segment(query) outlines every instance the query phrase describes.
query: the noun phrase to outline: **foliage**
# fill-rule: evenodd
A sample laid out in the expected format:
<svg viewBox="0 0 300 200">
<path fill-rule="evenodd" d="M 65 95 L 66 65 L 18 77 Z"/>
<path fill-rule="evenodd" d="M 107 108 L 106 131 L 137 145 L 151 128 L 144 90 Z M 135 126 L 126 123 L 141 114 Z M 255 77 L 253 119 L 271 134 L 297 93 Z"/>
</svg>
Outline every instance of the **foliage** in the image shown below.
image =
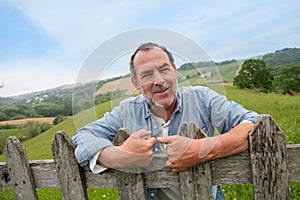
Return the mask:
<svg viewBox="0 0 300 200">
<path fill-rule="evenodd" d="M 221 66 L 234 63 L 237 63 L 237 60 L 233 59 L 231 60 L 227 60 L 219 62 L 209 61 L 202 61 L 190 63 L 185 63 L 181 65 L 178 69 L 178 71 L 188 70 L 197 68 L 210 67 Z"/>
<path fill-rule="evenodd" d="M 239 73 L 234 79 L 233 84 L 240 88 L 257 89 L 267 92 L 271 90 L 272 86 L 272 80 L 273 78 L 270 72 L 267 68 L 265 63 L 263 60 L 255 59 L 248 59 L 250 60 L 246 60 L 242 66 L 242 68 L 239 72 Z"/>
<path fill-rule="evenodd" d="M 57 115 L 53 121 L 53 125 L 56 125 L 65 120 L 64 116 L 62 115 L 58 115 L 58 117 Z"/>
<path fill-rule="evenodd" d="M 271 69 L 273 75 L 277 75 L 279 71 L 280 68 L 294 63 L 300 63 L 300 49 L 298 48 L 286 48 L 284 49 L 275 51 L 274 53 L 269 53 L 264 55 L 263 58 L 267 66 L 267 67 Z"/>
<path fill-rule="evenodd" d="M 274 87 L 275 91 L 285 94 L 296 94 L 300 92 L 300 64 L 291 64 L 290 66 L 286 67 L 280 69 L 279 74 L 279 75 L 275 77 L 274 82 Z"/>
<path fill-rule="evenodd" d="M 28 121 L 27 123 L 23 125 L 22 131 L 24 132 L 24 136 L 27 140 L 27 138 L 31 138 L 36 136 L 47 130 L 51 128 L 51 125 L 49 123 L 45 122 L 42 123 L 37 121 Z"/>
</svg>

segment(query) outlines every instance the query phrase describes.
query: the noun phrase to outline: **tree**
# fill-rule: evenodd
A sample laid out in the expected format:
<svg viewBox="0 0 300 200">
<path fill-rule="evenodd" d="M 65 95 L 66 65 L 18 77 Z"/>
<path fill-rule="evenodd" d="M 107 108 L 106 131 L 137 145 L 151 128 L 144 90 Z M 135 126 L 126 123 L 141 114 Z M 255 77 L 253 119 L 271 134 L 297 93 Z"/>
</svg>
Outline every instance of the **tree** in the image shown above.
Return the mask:
<svg viewBox="0 0 300 200">
<path fill-rule="evenodd" d="M 274 82 L 274 88 L 277 92 L 285 94 L 295 94 L 300 92 L 300 65 L 299 63 L 297 64 L 292 64 L 287 67 L 281 68 L 279 72 L 279 75 L 275 77 Z"/>
<path fill-rule="evenodd" d="M 45 122 L 42 123 L 37 121 L 28 121 L 28 122 L 24 124 L 22 130 L 26 139 L 34 137 L 51 128 L 51 125 L 49 123 Z"/>
<path fill-rule="evenodd" d="M 245 61 L 243 65 L 241 70 L 240 70 L 238 75 L 234 78 L 233 84 L 240 88 L 257 89 L 262 90 L 260 91 L 268 92 L 271 90 L 273 77 L 270 72 L 270 71 L 266 66 L 265 62 L 263 60 L 255 59 L 250 59 Z"/>
</svg>

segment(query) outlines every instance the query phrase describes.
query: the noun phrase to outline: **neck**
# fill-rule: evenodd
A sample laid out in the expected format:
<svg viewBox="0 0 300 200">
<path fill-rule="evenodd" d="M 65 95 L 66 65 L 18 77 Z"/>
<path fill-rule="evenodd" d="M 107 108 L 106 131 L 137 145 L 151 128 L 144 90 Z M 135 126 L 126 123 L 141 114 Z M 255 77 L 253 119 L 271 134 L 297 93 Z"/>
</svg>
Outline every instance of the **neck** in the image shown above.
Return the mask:
<svg viewBox="0 0 300 200">
<path fill-rule="evenodd" d="M 164 119 L 165 122 L 169 121 L 174 110 L 175 110 L 176 104 L 176 99 L 171 105 L 165 108 L 156 106 L 155 105 L 151 105 L 151 110 L 156 116 L 161 118 Z"/>
</svg>

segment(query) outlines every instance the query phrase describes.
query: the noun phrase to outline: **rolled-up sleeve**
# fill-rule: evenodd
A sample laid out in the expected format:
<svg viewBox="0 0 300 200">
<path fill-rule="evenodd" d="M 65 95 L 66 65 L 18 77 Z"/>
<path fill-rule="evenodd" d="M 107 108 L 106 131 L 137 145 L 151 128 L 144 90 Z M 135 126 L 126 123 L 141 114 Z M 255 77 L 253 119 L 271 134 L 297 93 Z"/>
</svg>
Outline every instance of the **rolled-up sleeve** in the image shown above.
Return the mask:
<svg viewBox="0 0 300 200">
<path fill-rule="evenodd" d="M 121 122 L 119 114 L 119 107 L 115 107 L 112 112 L 105 113 L 104 117 L 92 123 L 91 123 L 80 129 L 72 136 L 72 140 L 75 142 L 76 146 L 75 151 L 75 155 L 78 162 L 81 166 L 86 166 L 92 158 L 104 148 L 106 147 L 113 146 L 112 141 L 117 131 L 121 126 Z"/>
<path fill-rule="evenodd" d="M 234 127 L 242 122 L 246 120 L 255 123 L 258 119 L 260 116 L 259 114 L 253 111 L 245 109 L 243 106 L 233 101 L 229 101 L 225 96 L 220 95 L 217 93 L 209 89 L 208 94 L 206 97 L 208 98 L 206 101 L 208 104 L 209 113 L 211 113 L 211 117 L 212 125 L 217 128 L 220 133 L 224 133 L 227 132 Z"/>
</svg>

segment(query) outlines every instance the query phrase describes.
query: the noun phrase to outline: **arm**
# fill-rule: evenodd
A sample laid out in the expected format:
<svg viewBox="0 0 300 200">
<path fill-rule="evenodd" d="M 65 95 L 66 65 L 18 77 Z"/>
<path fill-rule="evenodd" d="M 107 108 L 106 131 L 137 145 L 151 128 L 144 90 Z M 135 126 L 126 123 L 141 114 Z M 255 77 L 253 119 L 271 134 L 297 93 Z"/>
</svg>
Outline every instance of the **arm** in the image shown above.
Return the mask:
<svg viewBox="0 0 300 200">
<path fill-rule="evenodd" d="M 167 167 L 171 168 L 173 172 L 179 172 L 183 171 L 200 163 L 211 160 L 219 158 L 227 157 L 244 151 L 248 149 L 248 136 L 251 129 L 253 128 L 254 124 L 250 122 L 251 123 L 243 123 L 238 125 L 229 131 L 225 134 L 220 135 L 213 137 L 209 137 L 202 139 L 191 139 L 186 137 L 180 136 L 173 136 L 158 138 L 159 142 L 167 144 L 167 157 L 168 155 Z"/>
</svg>

